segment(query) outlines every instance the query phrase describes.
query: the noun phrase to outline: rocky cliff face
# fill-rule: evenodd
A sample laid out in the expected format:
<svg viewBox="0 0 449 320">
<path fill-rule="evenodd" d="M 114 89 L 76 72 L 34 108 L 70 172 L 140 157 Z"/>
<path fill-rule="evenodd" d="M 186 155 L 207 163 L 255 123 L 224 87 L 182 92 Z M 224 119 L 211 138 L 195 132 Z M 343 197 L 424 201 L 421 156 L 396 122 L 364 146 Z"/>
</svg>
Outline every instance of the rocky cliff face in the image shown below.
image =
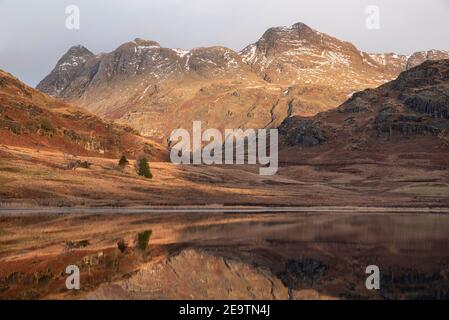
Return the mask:
<svg viewBox="0 0 449 320">
<path fill-rule="evenodd" d="M 51 95 L 70 99 L 89 96 L 89 90 L 100 88 L 110 83 L 119 82 L 126 88 L 127 81 L 132 81 L 132 78 L 140 78 L 147 83 L 174 80 L 181 80 L 185 78 L 216 79 L 228 76 L 245 78 L 245 72 L 250 70 L 242 61 L 237 53 L 224 47 L 196 48 L 189 51 L 185 50 L 164 48 L 154 41 L 137 39 L 124 44 L 111 53 L 95 55 L 82 46 L 72 47 L 60 60 L 53 70 L 36 88 Z"/>
<path fill-rule="evenodd" d="M 99 115 L 131 126 L 142 134 L 165 140 L 172 129 L 180 127 L 189 128 L 193 120 L 202 120 L 207 127 L 259 128 L 276 127 L 289 115 L 312 116 L 319 112 L 334 108 L 343 102 L 354 92 L 378 86 L 395 78 L 401 71 L 421 61 L 441 57 L 445 52 L 419 54 L 409 57 L 393 54 L 371 54 L 360 51 L 351 44 L 319 32 L 299 22 L 291 27 L 281 27 L 268 29 L 257 42 L 245 48 L 239 53 L 223 47 L 198 48 L 190 50 L 163 48 L 156 42 L 139 39 L 126 43 L 109 53 L 95 55 L 83 47 L 74 47 L 60 60 L 53 71 L 38 85 L 38 89 L 53 96 L 78 103 Z"/>
<path fill-rule="evenodd" d="M 172 129 L 179 127 L 190 128 L 193 120 L 202 120 L 205 125 L 216 128 L 261 127 L 279 124 L 287 115 L 287 104 L 278 105 L 281 89 L 277 86 L 270 86 L 251 71 L 251 67 L 244 63 L 238 53 L 223 47 L 198 48 L 187 51 L 176 49 L 163 48 L 154 42 L 137 39 L 121 46 L 111 53 L 92 56 L 84 64 L 63 90 L 55 85 L 59 78 L 60 65 L 45 79 L 39 84 L 38 89 L 58 97 L 81 104 L 97 114 L 130 126 L 138 130 L 141 134 L 158 138 L 163 142 Z"/>
<path fill-rule="evenodd" d="M 407 59 L 406 68 L 407 70 L 417 66 L 428 60 L 436 60 L 449 59 L 449 52 L 445 51 L 437 50 L 428 50 L 430 51 L 425 51 L 417 52 L 412 55 Z"/>
<path fill-rule="evenodd" d="M 256 72 L 270 82 L 290 84 L 318 84 L 332 86 L 336 88 L 346 86 L 346 91 L 355 86 L 357 78 L 361 78 L 366 84 L 381 83 L 386 79 L 395 77 L 398 70 L 402 71 L 406 57 L 392 54 L 368 54 L 360 51 L 352 44 L 319 32 L 301 23 L 292 26 L 272 28 L 266 31 L 260 40 L 244 49 L 241 53 L 244 61 L 251 65 Z M 377 75 L 372 80 L 368 77 L 372 75 Z"/>
<path fill-rule="evenodd" d="M 78 78 L 80 73 L 85 66 L 87 61 L 96 56 L 83 46 L 74 46 L 68 50 L 68 51 L 58 62 L 54 70 L 41 83 L 38 87 L 39 90 L 56 97 L 65 97 L 64 90 L 70 86 L 74 86 L 73 82 Z M 80 80 L 76 85 L 80 86 Z"/>
</svg>

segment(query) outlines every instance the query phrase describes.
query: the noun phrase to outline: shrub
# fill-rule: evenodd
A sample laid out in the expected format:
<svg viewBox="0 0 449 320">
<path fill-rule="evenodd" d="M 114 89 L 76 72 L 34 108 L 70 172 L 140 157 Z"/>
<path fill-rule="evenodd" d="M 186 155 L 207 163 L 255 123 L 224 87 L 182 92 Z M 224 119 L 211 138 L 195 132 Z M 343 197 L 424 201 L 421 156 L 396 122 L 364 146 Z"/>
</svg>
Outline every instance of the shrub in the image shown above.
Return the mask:
<svg viewBox="0 0 449 320">
<path fill-rule="evenodd" d="M 42 130 L 48 133 L 54 134 L 56 131 L 56 130 L 53 126 L 50 121 L 46 120 L 43 120 L 40 126 Z"/>
<path fill-rule="evenodd" d="M 82 161 L 79 163 L 79 167 L 87 169 L 89 169 L 91 166 L 93 164 L 87 161 Z"/>
<path fill-rule="evenodd" d="M 41 286 L 47 284 L 53 277 L 53 273 L 51 269 L 49 268 L 45 269 L 47 270 L 39 271 L 35 271 L 34 274 L 34 283 Z"/>
<path fill-rule="evenodd" d="M 117 246 L 120 251 L 120 252 L 124 253 L 126 250 L 128 246 L 126 242 L 122 239 L 117 243 Z"/>
<path fill-rule="evenodd" d="M 22 129 L 21 124 L 16 122 L 12 122 L 9 127 L 12 132 L 17 135 L 20 135 L 22 133 Z"/>
<path fill-rule="evenodd" d="M 82 240 L 80 241 L 66 241 L 65 244 L 66 248 L 71 249 L 83 248 L 89 246 L 90 244 L 89 240 Z"/>
<path fill-rule="evenodd" d="M 147 250 L 150 238 L 152 234 L 152 230 L 148 230 L 137 234 L 137 246 L 140 250 L 145 251 Z"/>
<path fill-rule="evenodd" d="M 87 161 L 75 160 L 69 160 L 67 164 L 67 169 L 70 170 L 74 170 L 78 168 L 82 168 L 89 169 L 91 166 L 93 164 Z"/>
<path fill-rule="evenodd" d="M 129 163 L 129 162 L 126 157 L 126 156 L 123 155 L 120 159 L 118 165 L 123 168 L 127 166 Z"/>
<path fill-rule="evenodd" d="M 139 157 L 137 161 L 137 171 L 139 175 L 145 177 L 149 179 L 152 179 L 152 173 L 151 173 L 147 158 L 145 157 Z"/>
</svg>

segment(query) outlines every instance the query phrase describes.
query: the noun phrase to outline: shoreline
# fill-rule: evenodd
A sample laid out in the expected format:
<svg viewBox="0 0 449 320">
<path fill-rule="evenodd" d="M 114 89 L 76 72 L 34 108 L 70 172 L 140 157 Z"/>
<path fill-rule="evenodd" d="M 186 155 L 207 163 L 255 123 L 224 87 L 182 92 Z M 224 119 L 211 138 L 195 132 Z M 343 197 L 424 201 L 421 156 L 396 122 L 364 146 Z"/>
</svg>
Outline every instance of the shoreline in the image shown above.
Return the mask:
<svg viewBox="0 0 449 320">
<path fill-rule="evenodd" d="M 248 206 L 166 206 L 147 206 L 125 207 L 108 207 L 103 207 L 0 207 L 0 216 L 27 215 L 77 214 L 156 214 L 160 213 L 173 214 L 186 214 L 190 213 L 213 214 L 243 214 L 298 213 L 349 214 L 449 214 L 449 207 L 372 207 L 350 206 Z"/>
</svg>

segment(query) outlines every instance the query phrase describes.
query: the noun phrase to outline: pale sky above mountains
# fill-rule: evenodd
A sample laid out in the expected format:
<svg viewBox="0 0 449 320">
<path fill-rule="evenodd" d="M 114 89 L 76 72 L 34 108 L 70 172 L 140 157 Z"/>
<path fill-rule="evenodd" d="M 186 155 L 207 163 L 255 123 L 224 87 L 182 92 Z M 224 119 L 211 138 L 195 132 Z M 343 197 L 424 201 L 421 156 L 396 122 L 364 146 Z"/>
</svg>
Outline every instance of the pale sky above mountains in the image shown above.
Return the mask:
<svg viewBox="0 0 449 320">
<path fill-rule="evenodd" d="M 416 51 L 432 49 L 449 50 L 449 0 L 262 0 L 129 0 L 125 1 L 117 0 L 0 0 L 0 68 L 12 73 L 28 84 L 34 86 L 51 71 L 59 58 L 73 45 L 82 44 L 95 53 L 112 51 L 121 44 L 138 37 L 159 42 L 162 46 L 187 49 L 200 46 L 223 45 L 238 51 L 247 45 L 258 40 L 265 30 L 274 26 L 284 26 L 302 22 L 319 31 L 353 43 L 360 49 L 369 52 L 391 52 L 410 54 Z M 65 29 L 65 7 L 72 4 L 79 6 L 81 15 L 81 29 L 76 31 Z M 377 5 L 380 9 L 380 30 L 370 30 L 365 27 L 366 14 L 365 10 L 367 5 Z"/>
</svg>

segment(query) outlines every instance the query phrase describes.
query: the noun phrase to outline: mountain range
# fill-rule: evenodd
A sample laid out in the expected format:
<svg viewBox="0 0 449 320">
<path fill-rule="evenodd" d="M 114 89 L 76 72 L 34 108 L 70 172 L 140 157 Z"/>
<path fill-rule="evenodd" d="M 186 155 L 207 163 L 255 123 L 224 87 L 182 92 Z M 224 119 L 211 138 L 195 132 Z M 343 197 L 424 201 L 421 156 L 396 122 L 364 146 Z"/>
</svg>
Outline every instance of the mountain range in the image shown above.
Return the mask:
<svg viewBox="0 0 449 320">
<path fill-rule="evenodd" d="M 319 32 L 302 23 L 298 23 L 288 27 L 277 27 L 268 29 L 256 43 L 248 45 L 240 53 L 224 47 L 197 48 L 190 50 L 163 48 L 158 42 L 139 39 L 126 43 L 109 53 L 95 54 L 82 46 L 73 47 L 60 59 L 51 73 L 38 84 L 37 89 L 50 95 L 79 105 L 100 116 L 131 127 L 141 134 L 163 142 L 174 128 L 190 128 L 193 120 L 202 120 L 205 127 L 222 128 L 274 128 L 282 124 L 285 119 L 294 116 L 312 116 L 320 112 L 335 108 L 351 97 L 354 92 L 376 87 L 394 79 L 401 73 L 425 61 L 449 58 L 449 52 L 433 50 L 425 52 L 418 52 L 408 56 L 391 53 L 377 54 L 362 52 L 350 43 Z"/>
</svg>

